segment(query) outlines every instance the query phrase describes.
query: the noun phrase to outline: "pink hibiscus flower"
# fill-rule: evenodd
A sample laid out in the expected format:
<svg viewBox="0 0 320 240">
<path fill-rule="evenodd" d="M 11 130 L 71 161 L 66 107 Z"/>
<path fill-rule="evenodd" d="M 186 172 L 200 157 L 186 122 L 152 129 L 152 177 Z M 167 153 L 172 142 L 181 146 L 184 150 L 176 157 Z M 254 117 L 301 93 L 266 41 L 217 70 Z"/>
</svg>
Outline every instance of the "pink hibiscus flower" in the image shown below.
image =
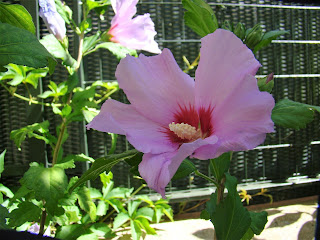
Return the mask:
<svg viewBox="0 0 320 240">
<path fill-rule="evenodd" d="M 124 91 L 131 104 L 125 104 L 109 99 L 103 105 L 100 112 L 87 127 L 102 131 L 126 135 L 129 142 L 138 150 L 144 153 L 142 161 L 139 166 L 139 171 L 150 187 L 165 197 L 165 188 L 184 159 L 189 156 L 203 160 L 215 158 L 227 151 L 239 151 L 252 149 L 263 142 L 267 133 L 274 131 L 271 116 L 271 112 L 274 106 L 274 98 L 268 93 L 259 91 L 255 74 L 261 65 L 255 58 L 252 52 L 232 33 L 225 30 L 219 29 L 201 39 L 202 46 L 200 51 L 201 57 L 195 76 L 195 81 L 181 70 L 177 64 L 170 50 L 164 49 L 161 55 L 147 57 L 141 54 L 138 58 L 128 56 L 120 61 L 116 71 L 116 76 L 120 86 Z"/>
<path fill-rule="evenodd" d="M 108 33 L 111 37 L 110 36 L 110 41 L 114 42 L 119 43 L 124 46 L 132 49 L 148 51 L 154 53 L 162 53 L 158 46 L 154 39 L 156 32 L 154 28 L 154 24 L 151 19 L 149 14 L 140 15 L 134 18 L 133 17 L 136 13 L 136 6 L 139 0 L 111 0 L 111 2 L 115 15 L 111 22 L 111 27 Z"/>
</svg>

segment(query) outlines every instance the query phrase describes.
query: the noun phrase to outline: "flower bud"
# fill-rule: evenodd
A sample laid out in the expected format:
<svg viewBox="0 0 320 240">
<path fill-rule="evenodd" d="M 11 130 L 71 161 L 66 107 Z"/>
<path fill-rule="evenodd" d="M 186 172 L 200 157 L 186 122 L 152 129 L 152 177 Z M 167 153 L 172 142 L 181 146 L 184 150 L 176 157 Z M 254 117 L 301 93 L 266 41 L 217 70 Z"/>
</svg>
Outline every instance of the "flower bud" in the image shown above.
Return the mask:
<svg viewBox="0 0 320 240">
<path fill-rule="evenodd" d="M 59 13 L 57 12 L 54 0 L 39 0 L 40 11 L 39 12 L 40 17 L 43 19 L 50 33 L 52 33 L 58 40 L 63 41 L 66 35 L 66 31 L 65 22 Z"/>
<path fill-rule="evenodd" d="M 249 31 L 246 37 L 245 42 L 245 43 L 249 49 L 253 50 L 255 46 L 259 43 L 262 37 L 262 30 L 260 25 L 258 24 L 251 29 Z"/>
</svg>

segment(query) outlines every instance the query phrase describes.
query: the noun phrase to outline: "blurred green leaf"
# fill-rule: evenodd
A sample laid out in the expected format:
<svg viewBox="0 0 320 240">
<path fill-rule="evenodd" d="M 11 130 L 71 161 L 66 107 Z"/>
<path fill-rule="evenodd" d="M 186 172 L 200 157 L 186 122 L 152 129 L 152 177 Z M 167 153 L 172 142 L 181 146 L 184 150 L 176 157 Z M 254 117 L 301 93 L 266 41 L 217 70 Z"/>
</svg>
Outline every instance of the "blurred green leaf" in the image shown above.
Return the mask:
<svg viewBox="0 0 320 240">
<path fill-rule="evenodd" d="M 96 218 L 96 207 L 91 198 L 89 189 L 87 187 L 83 186 L 77 193 L 79 205 L 81 209 L 88 213 L 92 222 L 94 222 Z"/>
<path fill-rule="evenodd" d="M 297 102 L 287 99 L 283 99 L 276 103 L 276 104 L 272 111 L 272 116 L 271 114 L 272 119 L 275 124 L 283 127 L 296 129 L 305 128 L 307 124 L 314 120 L 314 111 L 316 111 L 320 113 L 320 107 L 301 103 Z"/>
<path fill-rule="evenodd" d="M 9 213 L 7 208 L 1 205 L 0 206 L 0 229 L 10 229 L 8 225 L 7 226 L 7 222 L 6 218 L 9 218 L 10 217 L 10 213 Z"/>
<path fill-rule="evenodd" d="M 16 27 L 27 30 L 33 34 L 35 34 L 35 27 L 31 16 L 27 10 L 21 5 L 17 4 L 9 4 L 0 2 L 0 22 L 5 23 L 7 23 Z"/>
<path fill-rule="evenodd" d="M 113 222 L 113 231 L 119 228 L 120 227 L 130 219 L 130 215 L 129 217 L 128 213 L 122 212 L 120 212 L 115 218 Z"/>
<path fill-rule="evenodd" d="M 75 188 L 88 180 L 93 180 L 97 178 L 101 173 L 110 171 L 113 166 L 119 162 L 125 160 L 125 159 L 129 159 L 135 156 L 138 152 L 139 151 L 134 150 L 130 150 L 128 151 L 120 154 L 116 154 L 108 155 L 108 156 L 97 159 L 92 165 L 89 170 L 84 173 L 81 177 L 69 191 L 70 193 Z"/>
<path fill-rule="evenodd" d="M 201 37 L 203 37 L 209 34 L 214 32 L 218 27 L 218 23 L 215 15 L 213 11 L 209 5 L 205 2 L 202 0 L 182 0 L 183 7 L 187 10 L 184 15 L 185 24 L 188 26 Z"/>
<path fill-rule="evenodd" d="M 197 169 L 193 163 L 189 160 L 185 158 L 179 167 L 177 171 L 173 177 L 172 180 L 175 180 L 183 178 L 187 176 L 193 172 L 197 170 Z"/>
<path fill-rule="evenodd" d="M 28 31 L 5 23 L 0 23 L 1 40 L 0 47 L 0 66 L 4 66 L 10 63 L 29 66 L 29 67 L 40 68 L 47 66 L 49 67 L 49 72 L 53 73 L 56 62 L 54 58 L 38 40 L 37 37 Z"/>
<path fill-rule="evenodd" d="M 151 227 L 149 221 L 147 219 L 143 218 L 138 218 L 134 220 L 139 223 L 142 229 L 143 228 L 146 232 L 147 234 L 156 235 L 156 233 L 155 229 Z"/>
<path fill-rule="evenodd" d="M 122 199 L 126 199 L 126 198 L 130 197 L 131 193 L 133 192 L 134 188 L 129 188 L 131 189 L 127 188 L 118 187 L 113 189 L 105 196 L 105 199 L 118 198 Z"/>
<path fill-rule="evenodd" d="M 143 208 L 139 208 L 136 213 L 136 217 L 135 218 L 141 217 L 146 219 L 150 221 L 152 221 L 154 214 L 154 210 L 152 208 L 148 207 L 141 207 Z"/>
<path fill-rule="evenodd" d="M 96 45 L 95 50 L 97 50 L 100 48 L 106 49 L 108 50 L 113 54 L 119 59 L 125 58 L 127 54 L 128 54 L 132 56 L 137 56 L 137 54 L 136 50 L 133 50 L 125 47 L 120 44 L 112 42 L 106 42 Z"/>
<path fill-rule="evenodd" d="M 133 240 L 140 240 L 141 234 L 141 229 L 139 223 L 139 221 L 135 220 L 130 220 L 131 233 Z"/>
<path fill-rule="evenodd" d="M 115 237 L 115 235 L 110 228 L 106 223 L 94 223 L 94 224 L 90 226 L 90 230 L 98 236 L 102 238 L 110 238 Z"/>
<path fill-rule="evenodd" d="M 141 201 L 139 200 L 135 200 L 133 201 L 129 201 L 128 204 L 128 213 L 131 218 L 133 218 L 133 216 L 135 213 L 137 209 L 141 203 Z"/>
<path fill-rule="evenodd" d="M 260 212 L 251 212 L 251 211 L 249 212 L 251 219 L 251 223 L 250 227 L 254 233 L 254 234 L 258 235 L 263 231 L 266 224 L 268 220 L 267 219 L 268 213 L 264 211 Z"/>
<path fill-rule="evenodd" d="M 55 237 L 59 239 L 68 240 L 76 240 L 79 236 L 87 234 L 90 234 L 91 232 L 86 224 L 74 224 L 70 225 L 64 226 L 58 228 L 57 231 L 56 235 Z"/>
<path fill-rule="evenodd" d="M 39 218 L 40 220 L 41 212 L 42 212 L 41 208 L 30 202 L 22 202 L 18 204 L 17 208 L 13 210 L 10 214 L 9 226 L 14 227 L 16 227 L 20 226 L 26 222 L 38 222 Z"/>
<path fill-rule="evenodd" d="M 48 145 L 49 141 L 48 138 L 45 136 L 48 131 L 49 123 L 48 121 L 45 121 L 41 123 L 37 123 L 15 130 L 11 131 L 10 135 L 10 139 L 14 141 L 17 147 L 20 149 L 21 144 L 25 139 L 28 135 L 28 138 L 32 138 L 32 137 L 45 141 Z"/>
<path fill-rule="evenodd" d="M 6 151 L 5 149 L 0 155 L 0 177 L 1 179 L 1 174 L 4 170 L 4 159 Z"/>
<path fill-rule="evenodd" d="M 57 11 L 61 16 L 67 24 L 70 24 L 70 22 L 72 19 L 72 10 L 67 6 L 69 5 L 67 5 L 60 0 L 55 0 L 56 7 Z"/>
<path fill-rule="evenodd" d="M 12 198 L 14 195 L 11 190 L 7 187 L 0 183 L 0 192 L 1 192 L 7 196 L 8 198 Z"/>
</svg>

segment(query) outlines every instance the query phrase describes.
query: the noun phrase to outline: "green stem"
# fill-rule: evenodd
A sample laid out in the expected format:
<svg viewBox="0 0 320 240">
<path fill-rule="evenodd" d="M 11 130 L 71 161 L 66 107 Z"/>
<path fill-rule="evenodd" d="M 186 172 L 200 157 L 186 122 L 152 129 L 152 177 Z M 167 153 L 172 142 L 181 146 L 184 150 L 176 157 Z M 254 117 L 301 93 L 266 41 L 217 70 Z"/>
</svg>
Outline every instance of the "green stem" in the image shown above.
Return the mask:
<svg viewBox="0 0 320 240">
<path fill-rule="evenodd" d="M 83 51 L 84 33 L 81 33 L 79 36 L 80 39 L 79 40 L 78 56 L 77 61 L 77 66 L 75 70 L 76 71 L 78 71 L 79 68 L 82 60 L 83 55 L 82 51 Z"/>
<path fill-rule="evenodd" d="M 113 89 L 105 95 L 104 96 L 104 97 L 94 102 L 97 104 L 101 103 L 103 101 L 108 98 L 114 93 L 120 89 L 116 88 L 114 89 Z"/>
<path fill-rule="evenodd" d="M 219 185 L 216 181 L 216 180 L 207 176 L 203 174 L 197 170 L 194 172 L 197 176 L 198 176 L 203 178 L 212 183 L 213 183 L 218 189 Z"/>
<path fill-rule="evenodd" d="M 10 90 L 7 86 L 6 87 L 4 83 L 0 82 L 0 83 L 11 95 L 20 99 L 26 101 L 30 104 L 31 103 L 45 106 L 49 107 L 53 106 L 49 103 L 46 103 L 40 102 L 30 98 L 25 97 L 16 93 L 12 93 L 12 91 L 10 91 Z M 53 104 L 58 107 L 63 105 L 61 104 Z"/>
<path fill-rule="evenodd" d="M 41 216 L 40 223 L 39 235 L 43 235 L 44 233 L 44 227 L 46 219 L 47 213 L 46 215 L 46 210 L 44 209 L 43 208 Z"/>
<path fill-rule="evenodd" d="M 61 147 L 64 134 L 65 130 L 67 126 L 67 123 L 65 117 L 64 119 L 63 117 L 62 122 L 59 135 L 58 138 L 57 143 L 54 149 L 53 159 L 52 162 L 52 166 L 54 166 L 57 162 L 58 157 L 59 153 Z"/>
</svg>

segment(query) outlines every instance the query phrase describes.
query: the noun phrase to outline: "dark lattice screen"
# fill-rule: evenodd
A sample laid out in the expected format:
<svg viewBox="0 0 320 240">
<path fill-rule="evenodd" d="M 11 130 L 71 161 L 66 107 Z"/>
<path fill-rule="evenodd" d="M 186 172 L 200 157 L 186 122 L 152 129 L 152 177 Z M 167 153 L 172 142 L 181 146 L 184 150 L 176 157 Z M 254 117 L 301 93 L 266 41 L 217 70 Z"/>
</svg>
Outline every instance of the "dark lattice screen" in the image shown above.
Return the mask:
<svg viewBox="0 0 320 240">
<path fill-rule="evenodd" d="M 267 31 L 278 29 L 291 32 L 277 39 L 267 48 L 258 53 L 257 57 L 263 66 L 259 71 L 258 75 L 264 75 L 275 72 L 275 86 L 273 94 L 276 101 L 284 98 L 320 106 L 319 92 L 320 84 L 320 33 L 319 29 L 320 21 L 320 7 L 315 4 L 306 4 L 268 0 L 208 0 L 215 12 L 220 23 L 228 20 L 234 23 L 241 22 L 250 28 L 257 23 L 261 23 L 263 29 Z M 246 183 L 265 181 L 283 182 L 290 177 L 304 176 L 317 177 L 320 172 L 320 142 L 319 115 L 306 129 L 298 131 L 276 127 L 276 132 L 268 136 L 264 145 L 251 151 L 234 153 L 230 173 L 237 177 L 239 182 Z M 26 142 L 22 147 L 22 152 L 18 151 L 9 138 L 10 130 L 24 126 L 30 122 L 30 113 L 38 115 L 38 119 L 49 119 L 52 123 L 51 130 L 54 131 L 59 122 L 54 116 L 50 109 L 46 109 L 41 113 L 41 109 L 25 110 L 30 108 L 27 104 L 10 96 L 1 87 L 0 91 L 3 96 L 0 100 L 0 121 L 1 131 L 0 150 L 7 149 L 6 162 L 6 169 L 16 169 L 16 171 L 6 170 L 7 181 L 17 181 L 18 176 L 27 168 L 32 156 L 37 156 L 40 162 L 45 160 L 44 154 L 40 154 L 33 142 Z M 184 25 L 183 19 L 184 11 L 180 1 L 164 0 L 140 0 L 138 7 L 138 14 L 149 12 L 155 24 L 157 34 L 156 38 L 161 48 L 169 48 L 173 53 L 179 65 L 184 68 L 182 57 L 186 56 L 191 62 L 197 57 L 200 45 L 199 37 L 190 29 Z M 87 85 L 97 80 L 115 80 L 114 74 L 118 61 L 115 57 L 105 50 L 101 50 L 84 58 L 82 83 Z M 110 147 L 110 138 L 107 134 L 89 130 L 87 134 L 87 147 L 89 155 L 94 158 L 104 156 Z M 85 137 L 82 123 L 75 123 L 68 129 L 71 138 L 66 142 L 64 148 L 65 154 L 86 152 Z M 173 192 L 186 189 L 198 189 L 207 187 L 207 183 L 199 178 L 191 176 L 171 183 L 167 190 Z M 130 187 L 140 185 L 129 173 L 128 168 L 125 164 L 119 164 L 114 169 L 114 177 L 117 184 Z M 103 31 L 109 28 L 113 14 L 110 8 L 102 22 L 96 15 L 92 15 L 93 27 L 92 34 L 99 30 Z M 62 81 L 67 76 L 66 71 L 61 68 L 57 68 L 53 76 L 43 79 L 43 87 L 47 86 L 49 79 L 56 82 Z M 69 30 L 68 35 L 72 53 L 75 57 L 76 51 L 77 39 Z M 120 152 L 131 147 L 121 135 L 118 141 L 117 151 Z M 200 171 L 208 174 L 208 161 L 194 160 Z M 48 33 L 42 21 L 37 18 L 39 22 L 40 37 Z M 67 0 L 68 5 L 78 14 L 79 8 L 74 0 Z M 78 174 L 83 170 L 81 166 L 70 174 Z M 125 97 L 120 93 L 116 98 L 124 101 Z M 27 6 L 29 1 L 20 1 Z M 194 75 L 194 71 L 189 74 Z"/>
</svg>

